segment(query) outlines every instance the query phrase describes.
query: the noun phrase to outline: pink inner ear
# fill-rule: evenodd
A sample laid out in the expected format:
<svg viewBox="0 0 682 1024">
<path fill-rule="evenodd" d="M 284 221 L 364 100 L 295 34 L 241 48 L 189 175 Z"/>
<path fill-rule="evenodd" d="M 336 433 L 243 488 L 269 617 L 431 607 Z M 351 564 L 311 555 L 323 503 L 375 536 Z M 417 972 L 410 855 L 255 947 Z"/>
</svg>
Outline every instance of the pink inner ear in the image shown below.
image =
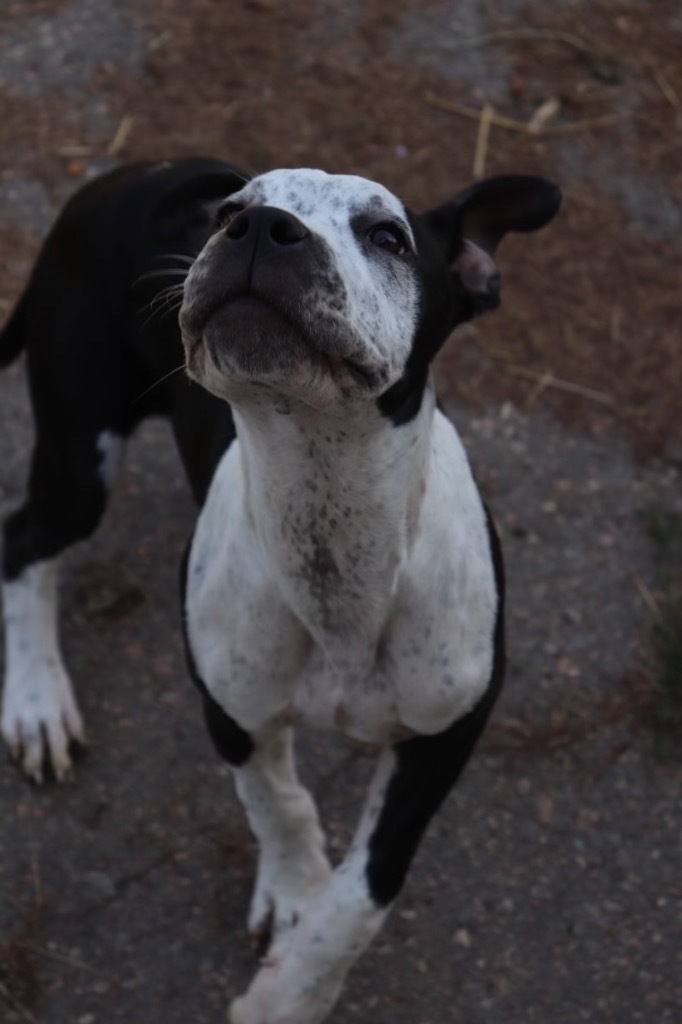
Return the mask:
<svg viewBox="0 0 682 1024">
<path fill-rule="evenodd" d="M 464 238 L 462 248 L 453 265 L 466 291 L 476 294 L 487 293 L 498 284 L 499 277 L 499 271 L 492 257 L 476 244 Z"/>
</svg>

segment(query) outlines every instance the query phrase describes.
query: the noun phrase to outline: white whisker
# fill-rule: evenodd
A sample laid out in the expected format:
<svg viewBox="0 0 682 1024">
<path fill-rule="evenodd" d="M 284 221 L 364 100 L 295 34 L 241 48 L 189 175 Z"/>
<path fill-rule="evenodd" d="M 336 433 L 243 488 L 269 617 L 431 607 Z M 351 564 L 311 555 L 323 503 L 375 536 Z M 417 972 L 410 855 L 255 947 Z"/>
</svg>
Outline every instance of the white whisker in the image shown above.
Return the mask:
<svg viewBox="0 0 682 1024">
<path fill-rule="evenodd" d="M 144 391 L 134 400 L 139 401 L 170 377 L 185 369 L 184 361 L 182 364 L 163 376 Z"/>
<path fill-rule="evenodd" d="M 180 268 L 167 268 L 165 269 L 154 270 L 143 273 L 136 281 L 135 285 L 148 279 L 178 276 L 177 277 L 187 278 L 188 270 Z"/>
<path fill-rule="evenodd" d="M 169 259 L 175 259 L 187 264 L 190 265 L 196 260 L 198 253 L 192 256 L 188 254 L 174 253 L 167 253 L 165 254 L 161 254 L 155 257 L 154 260 Z"/>
<path fill-rule="evenodd" d="M 157 291 L 150 301 L 142 309 L 150 308 L 163 303 L 170 298 L 182 296 L 184 289 L 184 284 L 173 284 Z"/>
<path fill-rule="evenodd" d="M 146 311 L 150 311 L 148 316 L 142 325 L 142 329 L 146 328 L 149 323 L 158 315 L 159 320 L 163 319 L 170 312 L 179 310 L 182 304 L 182 291 L 172 290 L 174 291 L 168 291 L 164 294 L 155 296 L 153 300 L 145 306 L 141 308 L 139 312 L 143 315 Z"/>
</svg>

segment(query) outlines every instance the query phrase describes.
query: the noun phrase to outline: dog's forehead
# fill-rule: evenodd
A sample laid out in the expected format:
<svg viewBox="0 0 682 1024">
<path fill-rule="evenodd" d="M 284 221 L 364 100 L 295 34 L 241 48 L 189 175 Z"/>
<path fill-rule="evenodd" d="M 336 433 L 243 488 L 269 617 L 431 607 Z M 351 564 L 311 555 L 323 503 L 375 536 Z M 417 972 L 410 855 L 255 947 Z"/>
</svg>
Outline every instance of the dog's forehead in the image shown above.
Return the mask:
<svg viewBox="0 0 682 1024">
<path fill-rule="evenodd" d="M 303 219 L 316 215 L 343 222 L 363 213 L 394 217 L 405 223 L 408 219 L 405 208 L 398 198 L 382 185 L 360 176 L 332 174 L 316 169 L 280 169 L 265 173 L 253 179 L 239 194 L 239 198 L 249 203 L 275 206 L 284 209 Z"/>
</svg>

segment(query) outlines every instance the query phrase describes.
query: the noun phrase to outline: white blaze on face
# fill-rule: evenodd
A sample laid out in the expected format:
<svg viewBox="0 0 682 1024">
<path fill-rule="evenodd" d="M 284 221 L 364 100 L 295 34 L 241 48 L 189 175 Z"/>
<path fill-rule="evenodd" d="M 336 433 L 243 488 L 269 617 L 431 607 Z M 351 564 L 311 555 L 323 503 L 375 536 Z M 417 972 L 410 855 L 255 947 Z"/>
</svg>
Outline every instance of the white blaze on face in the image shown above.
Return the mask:
<svg viewBox="0 0 682 1024">
<path fill-rule="evenodd" d="M 414 248 L 414 239 L 403 204 L 382 185 L 357 176 L 328 174 L 314 169 L 275 170 L 253 179 L 244 189 L 230 197 L 236 205 L 277 207 L 297 217 L 311 233 L 325 242 L 346 292 L 345 307 L 342 314 L 351 332 L 359 339 L 362 349 L 356 355 L 368 364 L 384 369 L 386 378 L 393 382 L 401 376 L 411 349 L 418 315 L 419 287 L 412 259 L 394 255 L 374 245 L 368 235 L 373 227 L 383 223 L 397 225 Z"/>
</svg>

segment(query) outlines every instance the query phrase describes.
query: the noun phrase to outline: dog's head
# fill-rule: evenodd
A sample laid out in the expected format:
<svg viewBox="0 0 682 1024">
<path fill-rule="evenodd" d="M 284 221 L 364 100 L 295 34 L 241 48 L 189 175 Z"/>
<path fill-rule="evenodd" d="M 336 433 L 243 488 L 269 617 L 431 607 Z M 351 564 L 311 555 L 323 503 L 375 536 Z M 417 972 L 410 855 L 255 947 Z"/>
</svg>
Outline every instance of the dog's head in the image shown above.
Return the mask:
<svg viewBox="0 0 682 1024">
<path fill-rule="evenodd" d="M 278 170 L 256 177 L 224 201 L 218 212 L 216 229 L 188 274 L 180 318 L 189 374 L 214 393 L 235 403 L 264 388 L 320 408 L 375 398 L 383 412 L 399 420 L 418 407 L 431 360 L 454 326 L 499 303 L 499 274 L 492 255 L 506 231 L 530 231 L 542 227 L 556 214 L 561 200 L 558 187 L 543 178 L 506 175 L 481 181 L 425 215 L 414 215 L 383 186 L 362 178 L 302 169 Z"/>
</svg>

